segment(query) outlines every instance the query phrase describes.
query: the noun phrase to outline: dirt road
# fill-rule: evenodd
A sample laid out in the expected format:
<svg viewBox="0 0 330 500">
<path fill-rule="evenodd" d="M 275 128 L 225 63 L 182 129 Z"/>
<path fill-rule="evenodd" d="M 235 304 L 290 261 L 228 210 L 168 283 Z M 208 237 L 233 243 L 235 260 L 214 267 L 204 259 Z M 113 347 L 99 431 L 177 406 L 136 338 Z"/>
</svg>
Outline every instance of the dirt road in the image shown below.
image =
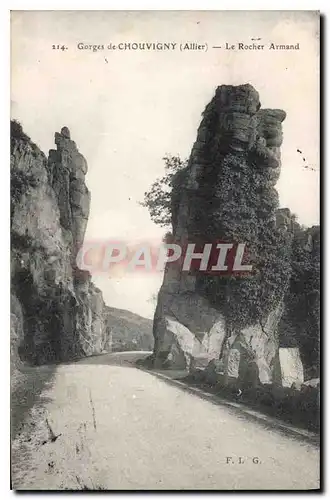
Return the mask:
<svg viewBox="0 0 330 500">
<path fill-rule="evenodd" d="M 313 489 L 318 488 L 319 452 L 317 447 L 284 435 L 276 430 L 266 428 L 227 407 L 217 406 L 167 383 L 154 376 L 129 365 L 136 355 L 120 354 L 97 357 L 74 364 L 57 366 L 52 383 L 47 385 L 41 395 L 41 403 L 33 406 L 13 441 L 12 450 L 12 480 L 14 489 L 129 489 L 133 490 L 158 489 Z"/>
</svg>

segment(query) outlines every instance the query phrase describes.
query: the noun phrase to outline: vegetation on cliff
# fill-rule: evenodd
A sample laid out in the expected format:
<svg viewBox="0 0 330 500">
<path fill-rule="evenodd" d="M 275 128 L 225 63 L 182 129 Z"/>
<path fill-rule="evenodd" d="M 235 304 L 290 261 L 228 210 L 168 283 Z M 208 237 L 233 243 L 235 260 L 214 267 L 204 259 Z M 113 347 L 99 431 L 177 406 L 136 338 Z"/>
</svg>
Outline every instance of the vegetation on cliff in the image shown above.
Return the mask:
<svg viewBox="0 0 330 500">
<path fill-rule="evenodd" d="M 290 252 L 291 234 L 276 227 L 274 213 L 278 206 L 277 192 L 267 184 L 267 178 L 264 171 L 248 164 L 248 155 L 243 153 L 238 155 L 230 154 L 220 158 L 214 158 L 214 164 L 221 167 L 214 171 L 209 170 L 209 175 L 201 175 L 199 181 L 200 190 L 195 202 L 196 209 L 194 219 L 190 221 L 190 234 L 194 234 L 206 243 L 216 240 L 240 243 L 246 243 L 248 251 L 247 260 L 253 264 L 254 272 L 249 276 L 213 276 L 198 274 L 198 285 L 200 292 L 208 298 L 212 304 L 224 312 L 228 321 L 229 328 L 237 329 L 257 321 L 263 322 L 275 302 L 282 297 L 290 275 Z M 176 157 L 166 157 L 165 176 L 155 181 L 145 196 L 144 204 L 148 209 L 153 222 L 167 227 L 172 219 L 175 225 L 175 214 L 180 196 L 185 188 L 185 178 L 187 163 Z M 194 193 L 187 193 L 191 198 Z"/>
<path fill-rule="evenodd" d="M 29 169 L 17 168 L 11 168 L 11 216 L 13 213 L 14 204 L 18 203 L 23 193 L 27 190 L 29 186 L 35 186 L 38 181 Z M 44 157 L 44 161 L 46 166 L 46 158 L 35 143 L 33 143 L 28 135 L 24 132 L 20 123 L 16 120 L 11 120 L 10 125 L 11 151 L 12 159 L 14 158 L 14 151 L 16 147 L 22 148 L 26 147 L 34 158 L 40 157 Z"/>
<path fill-rule="evenodd" d="M 280 345 L 284 343 L 295 347 L 299 347 L 306 373 L 305 378 L 309 379 L 319 377 L 320 347 L 320 232 L 319 227 L 315 226 L 309 229 L 299 229 L 295 235 L 292 247 L 291 269 L 292 269 L 289 289 L 285 297 L 285 308 L 279 331 Z"/>
<path fill-rule="evenodd" d="M 156 180 L 145 196 L 143 205 L 147 207 L 154 222 L 164 226 L 171 224 L 174 238 L 180 238 L 180 234 L 188 234 L 188 242 L 207 243 L 221 242 L 236 243 L 245 243 L 247 251 L 243 262 L 252 264 L 252 274 L 219 276 L 197 272 L 195 292 L 203 296 L 225 316 L 227 335 L 237 334 L 244 328 L 257 324 L 265 334 L 265 325 L 272 311 L 278 310 L 278 319 L 284 307 L 284 317 L 289 317 L 294 326 L 298 346 L 302 349 L 305 364 L 312 366 L 318 353 L 319 309 L 319 255 L 316 250 L 310 253 L 303 250 L 304 242 L 295 236 L 299 227 L 289 209 L 280 209 L 278 195 L 275 186 L 280 174 L 280 148 L 282 141 L 282 130 L 281 123 L 285 117 L 285 111 L 261 109 L 258 95 L 251 85 L 236 86 L 219 86 L 214 97 L 205 109 L 195 142 L 188 162 L 170 156 L 166 158 L 166 175 Z M 271 333 L 277 344 L 277 320 Z M 282 331 L 282 340 L 288 334 Z"/>
</svg>

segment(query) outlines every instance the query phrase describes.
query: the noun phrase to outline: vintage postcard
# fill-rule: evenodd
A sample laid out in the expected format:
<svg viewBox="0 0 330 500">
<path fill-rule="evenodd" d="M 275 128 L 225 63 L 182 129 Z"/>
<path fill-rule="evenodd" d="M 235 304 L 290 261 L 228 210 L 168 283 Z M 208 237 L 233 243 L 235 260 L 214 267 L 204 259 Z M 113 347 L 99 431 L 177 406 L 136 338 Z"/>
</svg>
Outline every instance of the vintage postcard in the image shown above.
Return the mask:
<svg viewBox="0 0 330 500">
<path fill-rule="evenodd" d="M 11 488 L 15 490 L 201 491 L 320 490 L 320 227 L 319 223 L 320 133 L 320 13 L 313 11 L 11 11 Z"/>
</svg>

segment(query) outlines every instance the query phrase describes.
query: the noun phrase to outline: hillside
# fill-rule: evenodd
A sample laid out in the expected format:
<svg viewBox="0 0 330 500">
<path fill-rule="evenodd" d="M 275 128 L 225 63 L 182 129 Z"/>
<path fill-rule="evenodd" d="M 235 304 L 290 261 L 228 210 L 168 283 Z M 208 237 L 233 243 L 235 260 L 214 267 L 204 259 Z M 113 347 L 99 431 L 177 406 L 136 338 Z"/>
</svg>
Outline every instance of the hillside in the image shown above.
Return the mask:
<svg viewBox="0 0 330 500">
<path fill-rule="evenodd" d="M 113 308 L 114 307 L 105 307 L 105 316 L 106 326 L 112 341 L 112 351 L 141 350 L 152 350 L 153 348 L 152 320 L 145 318 L 126 310 Z"/>
</svg>

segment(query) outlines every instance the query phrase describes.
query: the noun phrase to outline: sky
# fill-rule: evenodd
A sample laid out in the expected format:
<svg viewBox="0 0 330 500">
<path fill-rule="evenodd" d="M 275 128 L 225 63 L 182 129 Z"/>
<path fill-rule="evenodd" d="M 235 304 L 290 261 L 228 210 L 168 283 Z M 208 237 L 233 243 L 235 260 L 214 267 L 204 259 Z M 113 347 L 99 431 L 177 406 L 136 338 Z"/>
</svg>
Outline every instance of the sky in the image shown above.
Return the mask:
<svg viewBox="0 0 330 500">
<path fill-rule="evenodd" d="M 319 222 L 319 29 L 317 13 L 298 11 L 217 11 L 156 12 L 84 11 L 18 11 L 12 13 L 11 54 L 11 115 L 22 123 L 24 130 L 45 153 L 54 146 L 54 133 L 66 125 L 70 129 L 72 138 L 88 162 L 87 186 L 91 192 L 91 209 L 85 240 L 115 239 L 160 241 L 166 230 L 152 223 L 147 209 L 140 206 L 144 193 L 164 170 L 163 156 L 168 153 L 187 158 L 190 153 L 205 106 L 211 100 L 218 85 L 251 83 L 258 91 L 263 108 L 280 108 L 286 111 L 287 117 L 283 124 L 282 171 L 277 187 L 281 206 L 290 208 L 298 217 L 300 223 L 310 226 Z M 127 309 L 147 317 L 152 317 L 155 305 L 154 297 L 162 282 L 162 274 L 144 275 L 140 273 L 120 276 L 96 275 L 92 279 L 101 288 L 107 305 Z M 120 43 L 164 42 L 177 44 L 175 51 L 115 51 L 106 49 L 107 45 Z M 260 38 L 266 48 L 262 50 L 224 50 L 211 47 L 237 43 L 252 44 L 251 38 Z M 301 50 L 283 51 L 269 51 L 267 47 L 270 42 L 277 44 L 299 44 Z M 203 43 L 208 50 L 194 51 L 179 51 L 179 45 L 186 42 Z M 78 43 L 85 45 L 105 45 L 105 50 L 78 50 Z M 307 163 L 315 170 L 304 170 L 302 156 L 297 149 L 302 151 Z M 53 45 L 67 46 L 65 51 L 53 49 Z"/>
</svg>

